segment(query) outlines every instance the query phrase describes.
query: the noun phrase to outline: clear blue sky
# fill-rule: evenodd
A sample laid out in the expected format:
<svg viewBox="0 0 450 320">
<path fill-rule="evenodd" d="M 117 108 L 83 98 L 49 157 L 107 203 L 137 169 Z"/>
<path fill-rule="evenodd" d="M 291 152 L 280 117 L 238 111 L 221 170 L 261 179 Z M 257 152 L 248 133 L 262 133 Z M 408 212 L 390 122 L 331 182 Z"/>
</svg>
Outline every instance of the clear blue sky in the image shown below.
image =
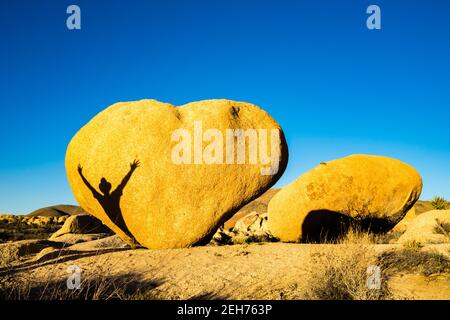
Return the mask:
<svg viewBox="0 0 450 320">
<path fill-rule="evenodd" d="M 0 141 L 0 212 L 26 213 L 43 206 L 65 203 L 75 203 L 65 176 L 64 161 L 66 146 L 77 130 L 101 110 L 115 102 L 152 98 L 178 105 L 201 99 L 225 98 L 255 103 L 269 112 L 284 128 L 289 145 L 290 155 L 288 168 L 277 186 L 285 185 L 320 162 L 355 153 L 382 154 L 400 159 L 416 167 L 424 178 L 423 200 L 437 194 L 450 198 L 450 28 L 449 23 L 450 1 L 439 0 L 401 1 L 266 1 L 262 0 L 156 1 L 95 1 L 14 0 L 0 2 L 0 106 L 1 110 Z M 82 13 L 82 30 L 70 32 L 66 27 L 66 7 L 71 4 L 80 5 Z M 380 5 L 382 13 L 382 30 L 373 32 L 366 28 L 366 7 L 371 4 Z"/>
</svg>

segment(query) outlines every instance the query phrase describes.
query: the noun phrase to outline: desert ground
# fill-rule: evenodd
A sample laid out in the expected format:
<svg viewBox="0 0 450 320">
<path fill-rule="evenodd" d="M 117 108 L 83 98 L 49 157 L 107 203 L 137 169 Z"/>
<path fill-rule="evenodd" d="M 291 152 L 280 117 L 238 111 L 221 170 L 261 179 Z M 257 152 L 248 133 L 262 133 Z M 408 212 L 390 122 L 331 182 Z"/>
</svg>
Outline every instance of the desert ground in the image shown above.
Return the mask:
<svg viewBox="0 0 450 320">
<path fill-rule="evenodd" d="M 210 244 L 191 248 L 154 250 L 130 247 L 117 236 L 103 229 L 101 234 L 95 223 L 89 225 L 91 231 L 81 230 L 81 225 L 69 228 L 64 224 L 69 217 L 84 216 L 82 210 L 76 207 L 59 206 L 40 209 L 41 217 L 35 213 L 30 216 L 20 218 L 22 225 L 28 225 L 34 230 L 37 224 L 42 232 L 35 233 L 36 239 L 26 232 L 21 235 L 13 234 L 12 239 L 0 244 L 0 298 L 5 299 L 446 299 L 450 299 L 450 243 L 422 245 L 418 243 L 401 244 L 396 242 L 400 232 L 378 235 L 353 231 L 338 241 L 331 243 L 282 243 L 262 235 L 240 230 L 232 231 L 241 228 L 253 229 L 248 225 L 242 226 L 242 221 L 252 224 L 262 222 L 257 219 L 250 222 L 244 218 L 266 210 L 267 203 L 278 190 L 272 189 L 243 208 L 217 232 Z M 67 282 L 73 266 L 80 269 L 80 289 L 69 290 Z M 368 288 L 369 266 L 380 267 L 380 281 L 378 287 Z M 419 201 L 415 207 L 417 216 L 434 207 L 430 202 Z M 3 237 L 7 234 L 5 217 L 2 221 Z"/>
<path fill-rule="evenodd" d="M 1 269 L 2 282 L 14 282 L 15 289 L 4 293 L 3 298 L 21 298 L 48 299 L 71 298 L 106 299 L 110 298 L 129 299 L 271 299 L 346 298 L 346 292 L 339 292 L 334 286 L 347 285 L 346 281 L 362 281 L 354 289 L 352 298 L 421 299 L 450 299 L 450 263 L 441 264 L 443 258 L 450 258 L 450 245 L 437 245 L 410 252 L 393 245 L 375 245 L 371 248 L 380 256 L 380 264 L 385 259 L 390 259 L 402 266 L 398 270 L 387 264 L 384 270 L 388 274 L 383 279 L 389 287 L 387 294 L 384 288 L 372 293 L 365 289 L 365 267 L 360 260 L 355 266 L 351 258 L 360 258 L 353 253 L 358 250 L 357 245 L 321 245 L 270 243 L 160 250 L 104 248 L 96 248 L 92 244 L 42 253 L 28 260 Z M 314 282 L 314 268 L 326 268 L 335 272 L 336 266 L 330 265 L 336 259 L 342 259 L 340 266 L 354 269 L 346 269 L 342 278 L 330 279 L 322 276 L 323 285 Z M 72 264 L 82 269 L 82 289 L 70 291 L 66 288 L 67 270 Z M 310 262 L 311 256 L 320 253 L 330 256 L 314 266 Z M 418 265 L 413 259 L 422 259 Z M 321 295 L 321 289 L 330 291 Z"/>
</svg>

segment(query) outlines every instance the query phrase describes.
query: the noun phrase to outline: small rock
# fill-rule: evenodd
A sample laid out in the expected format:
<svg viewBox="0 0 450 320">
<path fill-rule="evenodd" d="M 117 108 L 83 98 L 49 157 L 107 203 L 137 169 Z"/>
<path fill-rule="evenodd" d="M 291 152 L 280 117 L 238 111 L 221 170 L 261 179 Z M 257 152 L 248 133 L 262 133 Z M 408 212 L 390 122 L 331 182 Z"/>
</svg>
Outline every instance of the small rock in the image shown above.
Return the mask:
<svg viewBox="0 0 450 320">
<path fill-rule="evenodd" d="M 130 246 L 125 242 L 117 235 L 114 235 L 87 242 L 79 243 L 73 245 L 68 248 L 72 250 L 82 251 L 86 251 L 102 249 L 121 249 L 130 248 Z"/>
<path fill-rule="evenodd" d="M 57 242 L 64 243 L 67 245 L 72 245 L 80 243 L 89 242 L 108 237 L 110 236 L 110 233 L 106 233 L 86 234 L 81 234 L 67 233 L 57 237 L 51 237 L 52 241 Z"/>
<path fill-rule="evenodd" d="M 65 234 L 84 234 L 103 233 L 107 233 L 111 234 L 113 232 L 98 219 L 90 215 L 75 215 L 67 218 L 67 219 L 62 227 L 49 238 L 52 240 Z"/>
<path fill-rule="evenodd" d="M 0 244 L 0 265 L 7 265 L 15 261 L 27 256 L 38 253 L 45 248 L 49 247 L 54 248 L 58 248 L 62 247 L 62 244 L 55 242 L 47 240 L 22 240 L 8 243 Z"/>
<path fill-rule="evenodd" d="M 267 229 L 267 213 L 259 214 L 255 211 L 254 211 L 239 219 L 231 231 L 226 231 L 222 226 L 215 234 L 210 244 L 214 245 L 239 244 L 257 242 L 272 242 L 277 240 Z"/>
</svg>

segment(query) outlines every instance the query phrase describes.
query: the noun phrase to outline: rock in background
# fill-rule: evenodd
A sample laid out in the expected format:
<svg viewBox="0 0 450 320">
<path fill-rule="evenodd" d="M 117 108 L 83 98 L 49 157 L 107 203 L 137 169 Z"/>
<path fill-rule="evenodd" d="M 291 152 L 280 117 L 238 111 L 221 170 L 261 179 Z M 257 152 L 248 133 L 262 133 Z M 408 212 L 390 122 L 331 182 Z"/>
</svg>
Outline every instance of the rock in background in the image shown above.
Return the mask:
<svg viewBox="0 0 450 320">
<path fill-rule="evenodd" d="M 420 245 L 431 244 L 450 243 L 450 210 L 434 210 L 422 214 L 414 218 L 409 224 L 404 234 L 399 238 L 398 242 L 405 245 L 415 243 Z"/>
<path fill-rule="evenodd" d="M 59 238 L 66 235 L 81 234 L 104 234 L 111 235 L 112 231 L 98 219 L 93 216 L 89 215 L 78 215 L 74 216 L 69 216 L 62 227 L 48 239 L 55 241 Z"/>
<path fill-rule="evenodd" d="M 420 196 L 422 188 L 422 179 L 418 172 L 412 167 L 398 160 L 382 156 L 362 155 L 353 155 L 344 158 L 322 163 L 317 167 L 302 176 L 276 194 L 270 202 L 268 207 L 269 229 L 273 235 L 287 242 L 320 242 L 334 239 L 345 233 L 350 226 L 374 232 L 387 232 L 398 223 L 413 206 Z"/>
<path fill-rule="evenodd" d="M 238 219 L 233 228 L 226 230 L 223 226 L 218 230 L 211 241 L 210 245 L 216 245 L 237 244 L 257 242 L 273 242 L 278 240 L 270 233 L 267 227 L 267 213 L 260 214 L 254 211 L 239 219 Z"/>
</svg>

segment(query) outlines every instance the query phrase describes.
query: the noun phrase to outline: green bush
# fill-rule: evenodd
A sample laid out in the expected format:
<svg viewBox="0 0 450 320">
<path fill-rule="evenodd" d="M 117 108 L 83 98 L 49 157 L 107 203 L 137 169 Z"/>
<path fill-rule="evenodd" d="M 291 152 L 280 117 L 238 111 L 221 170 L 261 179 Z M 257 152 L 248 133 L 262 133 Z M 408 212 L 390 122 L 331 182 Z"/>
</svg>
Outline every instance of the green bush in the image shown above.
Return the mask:
<svg viewBox="0 0 450 320">
<path fill-rule="evenodd" d="M 446 208 L 447 202 L 444 198 L 439 196 L 435 196 L 431 201 L 431 203 L 436 210 L 445 210 Z"/>
</svg>

